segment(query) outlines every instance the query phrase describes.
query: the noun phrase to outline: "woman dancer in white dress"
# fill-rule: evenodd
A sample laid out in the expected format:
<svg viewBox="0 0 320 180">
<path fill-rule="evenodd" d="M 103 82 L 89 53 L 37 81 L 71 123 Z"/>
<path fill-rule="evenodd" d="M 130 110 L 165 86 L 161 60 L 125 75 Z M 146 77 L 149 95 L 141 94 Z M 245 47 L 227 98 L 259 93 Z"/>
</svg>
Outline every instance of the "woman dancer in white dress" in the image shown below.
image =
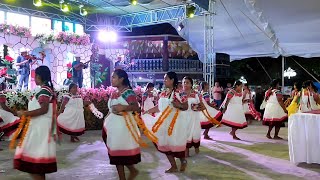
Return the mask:
<svg viewBox="0 0 320 180">
<path fill-rule="evenodd" d="M 252 94 L 247 83 L 245 83 L 243 87 L 243 97 L 242 101 L 243 103 L 243 107 L 245 114 L 246 119 L 251 123 L 253 119 L 261 121 L 261 114 L 257 111 L 256 110 L 253 103 Z"/>
<path fill-rule="evenodd" d="M 156 95 L 155 97 L 153 92 L 154 88 L 154 84 L 152 83 L 148 83 L 146 87 L 146 91 L 143 93 L 142 98 L 142 105 L 141 110 L 142 108 L 142 113 L 141 117 L 144 121 L 147 127 L 152 127 L 154 119 L 154 118 L 156 115 L 156 113 L 149 114 L 148 111 L 148 110 L 153 108 L 155 107 L 155 103 L 153 102 L 157 101 Z"/>
<path fill-rule="evenodd" d="M 278 134 L 283 123 L 285 121 L 288 119 L 287 112 L 286 108 L 283 101 L 283 96 L 280 90 L 279 89 L 280 79 L 276 79 L 272 81 L 270 89 L 266 91 L 265 96 L 266 105 L 264 114 L 263 119 L 263 124 L 269 126 L 269 128 L 266 136 L 268 139 L 272 139 L 271 135 L 270 134 L 273 128 L 274 126 L 275 128 L 275 132 L 274 139 L 282 139 L 282 138 L 278 136 Z"/>
<path fill-rule="evenodd" d="M 314 90 L 314 86 L 312 81 L 309 80 L 304 82 L 302 87 L 303 87 L 302 91 L 298 94 L 298 96 L 300 99 L 299 113 L 300 112 L 308 112 L 313 110 L 317 110 L 318 109 L 317 105 L 317 101 L 319 104 L 319 100 L 320 100 L 318 95 Z"/>
<path fill-rule="evenodd" d="M 5 92 L 0 92 L 0 140 L 2 136 L 4 136 L 8 137 L 8 140 L 11 140 L 11 138 L 14 133 L 17 129 L 20 121 L 20 118 L 16 116 L 16 113 L 11 110 L 6 104 L 6 97 L 4 93 Z"/>
<path fill-rule="evenodd" d="M 77 136 L 84 134 L 85 130 L 85 126 L 84 111 L 83 106 L 84 108 L 84 103 L 82 98 L 78 93 L 78 87 L 75 83 L 71 83 L 69 86 L 69 93 L 64 95 L 60 110 L 59 111 L 57 121 L 59 129 L 59 131 L 63 133 L 71 136 L 70 142 L 75 142 L 80 141 L 78 137 Z"/>
<path fill-rule="evenodd" d="M 180 111 L 184 111 L 188 109 L 188 104 L 186 96 L 183 96 L 180 92 L 176 90 L 178 84 L 178 80 L 176 72 L 167 72 L 164 77 L 164 83 L 166 90 L 161 93 L 159 98 L 158 105 L 153 108 L 149 110 L 149 113 L 161 112 L 159 114 L 155 119 L 157 120 L 152 128 L 153 132 L 154 132 L 158 139 L 158 143 L 155 145 L 159 152 L 166 154 L 167 157 L 172 167 L 165 171 L 167 173 L 173 173 L 179 171 L 176 163 L 175 158 L 179 158 L 181 163 L 180 171 L 184 172 L 187 166 L 187 162 L 185 156 L 187 140 L 188 131 L 187 126 L 189 125 L 185 123 L 186 117 Z"/>
<path fill-rule="evenodd" d="M 186 157 L 189 157 L 189 149 L 193 147 L 195 148 L 195 153 L 198 154 L 200 145 L 201 134 L 200 113 L 197 109 L 200 103 L 199 95 L 192 89 L 193 85 L 193 81 L 192 78 L 185 76 L 182 81 L 183 87 L 183 94 L 184 92 L 188 99 L 188 108 L 185 112 L 187 118 L 186 119 L 186 123 L 190 124 L 189 125 L 188 130 L 188 135 L 186 151 Z"/>
<path fill-rule="evenodd" d="M 27 119 L 25 127 L 26 133 L 22 133 L 22 144 L 16 148 L 14 159 L 14 168 L 24 172 L 28 172 L 34 180 L 44 180 L 47 173 L 52 173 L 57 171 L 56 154 L 56 143 L 55 141 L 57 137 L 56 112 L 56 99 L 54 95 L 53 85 L 51 79 L 51 72 L 47 66 L 39 66 L 35 71 L 35 81 L 37 85 L 41 86 L 41 90 L 35 94 L 35 95 L 28 105 L 28 111 L 17 111 L 19 116 L 31 117 L 30 121 Z"/>
<path fill-rule="evenodd" d="M 202 82 L 201 84 L 201 88 L 202 102 L 204 105 L 209 115 L 218 121 L 221 121 L 222 117 L 223 114 L 218 109 L 218 108 L 214 102 L 211 102 L 209 92 L 209 84 L 206 82 Z M 204 139 L 211 140 L 213 139 L 208 135 L 209 129 L 216 125 L 218 125 L 221 123 L 215 122 L 218 124 L 213 124 L 213 122 L 209 121 L 207 117 L 202 113 L 200 114 L 201 124 L 201 128 L 206 130 L 203 132 L 204 138 Z"/>
<path fill-rule="evenodd" d="M 131 88 L 127 73 L 121 69 L 116 69 L 112 75 L 112 86 L 117 88 L 117 90 L 111 94 L 111 96 L 108 102 L 109 112 L 104 122 L 103 127 L 102 137 L 107 147 L 110 161 L 110 164 L 115 165 L 117 169 L 120 180 L 126 180 L 124 166 L 125 166 L 130 170 L 129 180 L 133 180 L 138 174 L 138 170 L 133 166 L 141 161 L 140 147 L 139 143 L 140 133 L 136 122 L 133 118 L 133 111 L 141 111 L 137 100 L 137 96 Z"/>
<path fill-rule="evenodd" d="M 221 123 L 228 126 L 232 128 L 230 135 L 236 140 L 241 140 L 236 136 L 236 132 L 238 129 L 242 129 L 246 127 L 247 127 L 247 123 L 244 112 L 242 104 L 242 82 L 238 81 L 236 81 L 233 87 L 227 94 L 227 96 L 222 106 L 223 112 L 224 113 L 222 119 Z"/>
</svg>

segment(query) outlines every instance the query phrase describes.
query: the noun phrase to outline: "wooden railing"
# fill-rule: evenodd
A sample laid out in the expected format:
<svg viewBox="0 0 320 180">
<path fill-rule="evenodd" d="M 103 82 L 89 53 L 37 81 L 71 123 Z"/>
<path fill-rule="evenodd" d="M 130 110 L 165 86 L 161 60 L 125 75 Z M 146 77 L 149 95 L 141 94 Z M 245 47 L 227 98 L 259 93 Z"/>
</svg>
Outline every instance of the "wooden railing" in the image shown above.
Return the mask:
<svg viewBox="0 0 320 180">
<path fill-rule="evenodd" d="M 198 60 L 182 59 L 169 59 L 169 69 L 170 71 L 181 72 L 197 72 L 202 73 L 203 69 L 202 70 L 203 67 L 202 62 Z M 163 72 L 162 59 L 135 59 L 133 60 L 134 64 L 132 66 L 127 69 L 127 71 L 132 72 Z"/>
</svg>

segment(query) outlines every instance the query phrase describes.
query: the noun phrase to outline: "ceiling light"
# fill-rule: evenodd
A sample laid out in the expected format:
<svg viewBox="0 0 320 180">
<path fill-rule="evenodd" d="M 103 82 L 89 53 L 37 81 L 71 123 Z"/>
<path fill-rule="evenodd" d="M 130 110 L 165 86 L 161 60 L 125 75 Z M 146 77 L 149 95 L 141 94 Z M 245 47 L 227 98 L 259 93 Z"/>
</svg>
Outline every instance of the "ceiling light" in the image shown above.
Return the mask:
<svg viewBox="0 0 320 180">
<path fill-rule="evenodd" d="M 84 6 L 83 5 L 79 5 L 80 10 L 80 14 L 81 16 L 85 16 L 89 13 L 84 9 L 83 8 Z"/>
<path fill-rule="evenodd" d="M 118 37 L 116 32 L 112 31 L 107 31 L 104 30 L 100 31 L 98 35 L 98 39 L 103 42 L 115 42 L 117 41 L 117 37 Z"/>
<path fill-rule="evenodd" d="M 69 12 L 69 5 L 64 2 L 64 0 L 60 0 L 59 2 L 60 6 L 60 10 L 63 12 Z"/>
<path fill-rule="evenodd" d="M 130 0 L 131 5 L 137 5 L 138 1 L 139 0 Z"/>
<path fill-rule="evenodd" d="M 42 1 L 40 0 L 33 0 L 33 5 L 37 7 L 43 6 L 42 5 Z"/>
<path fill-rule="evenodd" d="M 193 5 L 187 5 L 186 10 L 186 17 L 189 18 L 193 18 L 195 14 L 196 7 Z"/>
</svg>

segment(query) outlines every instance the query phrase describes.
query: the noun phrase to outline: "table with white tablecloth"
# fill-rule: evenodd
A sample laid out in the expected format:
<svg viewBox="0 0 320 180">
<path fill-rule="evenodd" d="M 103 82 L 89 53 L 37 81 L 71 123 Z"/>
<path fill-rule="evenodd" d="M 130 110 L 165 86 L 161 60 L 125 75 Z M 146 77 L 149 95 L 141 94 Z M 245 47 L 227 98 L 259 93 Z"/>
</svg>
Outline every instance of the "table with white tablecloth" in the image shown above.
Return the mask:
<svg viewBox="0 0 320 180">
<path fill-rule="evenodd" d="M 297 113 L 290 116 L 288 122 L 288 141 L 289 149 L 290 161 L 297 164 L 298 163 L 305 162 L 309 164 L 314 163 L 320 164 L 320 114 Z"/>
</svg>

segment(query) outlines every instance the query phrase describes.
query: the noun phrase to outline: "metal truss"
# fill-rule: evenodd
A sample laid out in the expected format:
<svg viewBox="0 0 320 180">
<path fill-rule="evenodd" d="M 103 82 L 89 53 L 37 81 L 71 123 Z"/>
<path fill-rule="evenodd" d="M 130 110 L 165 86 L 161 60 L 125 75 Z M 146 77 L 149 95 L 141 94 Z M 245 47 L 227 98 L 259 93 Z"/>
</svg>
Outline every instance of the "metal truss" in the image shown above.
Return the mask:
<svg viewBox="0 0 320 180">
<path fill-rule="evenodd" d="M 215 60 L 214 41 L 214 12 L 215 2 L 214 0 L 210 0 L 209 3 L 209 12 L 205 14 L 205 33 L 204 37 L 205 45 L 205 53 L 203 65 L 203 76 L 206 82 L 208 82 L 210 88 L 213 87 L 215 74 Z M 212 91 L 209 91 L 211 96 Z"/>
<path fill-rule="evenodd" d="M 85 24 L 86 22 L 86 21 L 83 17 L 71 16 L 67 16 L 51 13 L 35 10 L 19 7 L 14 6 L 2 3 L 0 3 L 0 10 L 7 12 L 11 12 L 28 15 L 32 16 L 45 18 L 52 19 L 56 20 L 73 22 L 77 22 L 81 24 Z"/>
<path fill-rule="evenodd" d="M 85 27 L 85 31 L 93 31 L 106 30 L 110 30 L 118 32 L 132 32 L 132 27 L 117 26 L 109 25 L 97 25 L 91 24 L 93 25 L 87 25 L 86 23 Z"/>
<path fill-rule="evenodd" d="M 108 21 L 112 25 L 95 25 L 99 23 L 97 23 L 94 25 L 85 25 L 87 26 L 86 30 L 89 31 L 99 30 L 102 29 L 106 29 L 106 27 L 115 27 L 112 29 L 131 31 L 132 27 L 138 27 L 157 24 L 176 21 L 178 20 L 185 19 L 186 17 L 186 12 L 187 6 L 186 4 L 181 4 L 183 5 L 172 6 L 164 8 L 146 11 L 142 12 L 132 13 L 124 15 L 121 15 L 109 18 Z M 195 12 L 195 16 L 203 15 L 206 11 L 194 3 L 188 5 L 194 5 L 196 8 Z"/>
</svg>

